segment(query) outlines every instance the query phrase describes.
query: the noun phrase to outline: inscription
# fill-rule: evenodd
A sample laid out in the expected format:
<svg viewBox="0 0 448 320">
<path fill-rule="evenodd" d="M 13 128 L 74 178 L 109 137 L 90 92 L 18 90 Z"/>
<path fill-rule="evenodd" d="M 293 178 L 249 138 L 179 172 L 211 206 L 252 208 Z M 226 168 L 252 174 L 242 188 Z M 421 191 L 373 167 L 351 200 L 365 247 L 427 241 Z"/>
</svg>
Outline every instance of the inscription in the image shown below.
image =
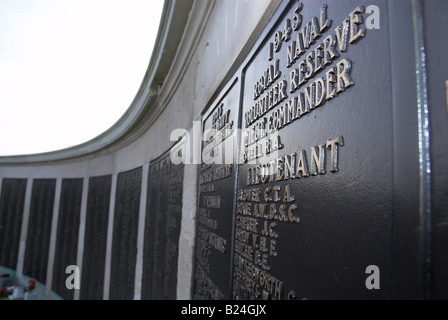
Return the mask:
<svg viewBox="0 0 448 320">
<path fill-rule="evenodd" d="M 213 248 L 223 253 L 226 251 L 226 240 L 223 238 L 212 232 L 207 230 L 206 228 L 200 227 L 199 228 L 199 237 L 203 240 Z"/>
<path fill-rule="evenodd" d="M 23 213 L 27 179 L 12 179 L 4 178 L 2 183 L 0 205 L 0 265 L 8 268 L 15 269 L 17 265 L 17 258 L 19 249 L 20 237 Z"/>
<path fill-rule="evenodd" d="M 166 229 L 165 233 L 166 237 L 164 266 L 163 283 L 163 299 L 175 299 L 176 295 L 177 277 L 177 267 L 178 245 L 179 240 L 181 223 L 182 203 L 183 173 L 184 164 L 175 165 L 171 163 L 168 185 L 168 192 L 166 218 Z"/>
<path fill-rule="evenodd" d="M 49 248 L 51 233 L 51 224 L 53 216 L 53 211 L 56 183 L 56 179 L 34 179 L 33 184 L 30 208 L 30 212 L 27 236 L 23 274 L 34 278 L 45 284 L 47 275 L 46 273 L 48 261 Z"/>
<path fill-rule="evenodd" d="M 149 172 L 147 196 L 148 200 L 147 209 L 147 216 L 145 224 L 145 235 L 144 268 L 142 286 L 142 296 L 144 299 L 169 300 L 176 299 L 177 275 L 177 260 L 179 248 L 178 247 L 181 225 L 184 168 L 184 164 L 175 164 L 170 161 L 170 156 L 169 151 L 162 155 L 159 159 L 150 163 Z"/>
<path fill-rule="evenodd" d="M 254 100 L 258 98 L 263 92 L 269 88 L 271 84 L 281 76 L 281 72 L 279 70 L 279 65 L 280 61 L 281 60 L 277 59 L 274 65 L 270 65 L 267 69 L 263 74 L 258 82 L 255 84 L 254 89 Z"/>
<path fill-rule="evenodd" d="M 223 142 L 229 137 L 233 134 L 233 120 L 231 120 L 230 109 L 224 110 L 224 105 L 225 104 L 221 103 L 213 115 L 211 128 L 204 130 L 204 142 L 202 150 L 202 159 L 205 165 L 213 163 L 222 163 L 225 152 L 223 152 Z M 224 161 L 224 163 L 231 163 L 234 161 Z M 231 140 L 230 142 L 230 148 L 234 147 L 233 146 Z"/>
<path fill-rule="evenodd" d="M 231 268 L 231 254 L 229 248 L 231 242 L 232 226 L 232 215 L 235 195 L 232 189 L 234 177 L 234 147 L 232 134 L 234 135 L 233 125 L 236 120 L 238 104 L 232 102 L 238 99 L 236 86 L 232 86 L 226 94 L 204 121 L 202 160 L 199 182 L 198 221 L 195 259 L 196 263 L 194 277 L 195 281 L 194 290 L 194 299 L 229 299 L 231 296 L 229 283 L 231 283 L 229 272 L 222 272 Z"/>
<path fill-rule="evenodd" d="M 78 233 L 80 221 L 81 199 L 82 195 L 83 179 L 62 179 L 61 195 L 57 233 L 57 237 L 55 253 L 55 260 L 52 283 L 52 289 L 65 299 L 73 299 L 73 290 L 68 290 L 65 285 L 66 275 L 65 270 L 68 265 L 76 264 L 76 257 L 78 238 Z"/>
<path fill-rule="evenodd" d="M 286 50 L 286 66 L 291 69 L 289 73 L 289 80 L 279 80 L 282 73 L 279 69 L 280 59 L 276 59 L 274 64 L 269 66 L 254 86 L 253 98 L 255 102 L 244 114 L 246 130 L 243 137 L 244 147 L 241 162 L 246 163 L 283 148 L 279 134 L 273 139 L 267 138 L 269 134 L 275 133 L 287 125 L 301 118 L 340 94 L 355 84 L 351 76 L 352 64 L 351 60 L 347 58 L 341 58 L 341 54 L 346 52 L 349 44 L 354 44 L 365 36 L 365 30 L 361 13 L 365 12 L 364 6 L 357 6 L 341 24 L 336 26 L 333 33 L 326 35 L 332 24 L 332 19 L 328 18 L 328 6 L 324 5 L 321 9 L 319 16 L 315 16 L 306 23 L 302 23 L 302 17 L 300 13 L 304 6 L 300 2 L 294 10 L 292 18 L 286 19 L 284 30 L 275 33 L 274 41 L 270 43 L 268 60 L 272 60 L 273 52 L 279 52 L 282 43 L 290 41 L 295 33 L 295 40 L 291 41 Z M 309 49 L 320 39 L 324 39 L 313 49 Z M 334 67 L 329 66 L 338 59 Z M 324 75 L 315 79 L 318 74 Z M 288 94 L 295 94 L 289 98 Z"/>
<path fill-rule="evenodd" d="M 326 158 L 330 156 L 330 171 L 335 172 L 339 171 L 338 161 L 339 157 L 338 155 L 339 147 L 344 145 L 343 137 L 340 136 L 334 139 L 329 139 L 326 143 L 311 147 L 309 161 L 307 157 L 306 150 L 302 150 L 297 153 L 292 153 L 288 155 L 279 157 L 265 164 L 261 164 L 254 167 L 247 168 L 247 178 L 246 185 L 251 185 L 270 182 L 275 182 L 297 178 L 307 177 L 311 175 L 326 174 Z"/>
<path fill-rule="evenodd" d="M 221 208 L 221 196 L 219 195 L 217 196 L 204 196 L 203 201 L 203 206 L 207 208 Z"/>
<path fill-rule="evenodd" d="M 80 299 L 98 300 L 103 298 L 104 276 L 104 270 L 106 258 L 107 236 L 107 231 L 112 175 L 105 176 L 93 177 L 89 179 L 87 208 L 86 213 L 85 242 L 83 253 L 83 263 L 81 279 L 81 289 Z"/>
<path fill-rule="evenodd" d="M 335 25 L 330 17 L 331 11 L 326 4 L 315 15 L 307 19 L 302 16 L 303 4 L 297 3 L 282 23 L 283 28 L 275 32 L 267 46 L 267 66 L 259 69 L 259 64 L 253 63 L 254 67 L 246 71 L 246 82 L 254 81 L 252 99 L 246 97 L 243 108 L 244 126 L 240 150 L 241 171 L 235 212 L 233 290 L 233 299 L 281 299 L 294 296 L 283 292 L 285 285 L 276 263 L 282 256 L 282 250 L 286 245 L 284 232 L 293 230 L 302 223 L 303 217 L 298 205 L 303 202 L 296 186 L 303 179 L 313 179 L 329 173 L 334 174 L 339 173 L 341 148 L 345 145 L 344 136 L 338 135 L 312 145 L 279 154 L 280 150 L 291 149 L 291 130 L 283 131 L 289 125 L 296 122 L 340 95 L 355 84 L 352 74 L 353 64 L 351 58 L 346 55 L 350 47 L 364 38 L 366 33 L 362 15 L 365 11 L 364 6 L 360 5 L 349 11 L 340 24 Z M 261 50 L 258 61 L 264 56 Z M 287 293 L 293 292 L 288 286 Z M 262 73 L 257 75 L 258 68 Z"/>
<path fill-rule="evenodd" d="M 110 291 L 110 295 L 111 299 L 132 299 L 134 291 L 134 284 L 132 280 L 135 274 L 135 269 L 137 253 L 137 241 L 138 219 L 140 207 L 140 198 L 142 174 L 142 168 L 138 168 L 124 172 L 118 174 L 114 216 L 114 223 L 112 249 L 111 282 L 116 283 L 116 286 L 111 286 Z"/>
<path fill-rule="evenodd" d="M 326 173 L 325 162 L 326 152 L 330 153 L 330 172 L 338 172 L 338 148 L 344 145 L 342 136 L 334 139 L 328 139 L 326 143 L 311 147 L 310 167 L 308 165 L 305 150 L 280 157 L 266 164 L 247 168 L 246 186 L 260 185 L 260 187 L 242 188 L 238 189 L 235 225 L 234 266 L 233 298 L 238 299 L 281 299 L 283 282 L 267 272 L 271 270 L 271 260 L 278 256 L 277 249 L 281 241 L 279 230 L 280 224 L 297 224 L 301 221 L 297 204 L 298 198 L 293 194 L 291 184 L 280 185 L 279 182 L 308 176 Z"/>
</svg>

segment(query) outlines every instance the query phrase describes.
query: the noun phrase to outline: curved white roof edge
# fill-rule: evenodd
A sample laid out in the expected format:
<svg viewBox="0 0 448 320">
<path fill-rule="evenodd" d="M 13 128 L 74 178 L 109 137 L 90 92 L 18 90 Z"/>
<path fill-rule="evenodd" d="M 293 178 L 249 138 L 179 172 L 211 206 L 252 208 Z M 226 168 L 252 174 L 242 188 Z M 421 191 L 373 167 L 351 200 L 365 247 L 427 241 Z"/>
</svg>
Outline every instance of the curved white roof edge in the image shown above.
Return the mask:
<svg viewBox="0 0 448 320">
<path fill-rule="evenodd" d="M 158 33 L 148 67 L 139 89 L 130 106 L 118 121 L 107 130 L 91 140 L 69 148 L 49 152 L 24 155 L 0 156 L 0 164 L 26 164 L 53 161 L 60 161 L 84 156 L 99 151 L 112 145 L 127 134 L 142 120 L 141 116 L 149 110 L 158 96 L 158 91 L 165 79 L 175 58 L 177 49 L 183 34 L 184 29 L 187 22 L 193 1 L 177 0 L 165 0 L 160 22 Z"/>
</svg>

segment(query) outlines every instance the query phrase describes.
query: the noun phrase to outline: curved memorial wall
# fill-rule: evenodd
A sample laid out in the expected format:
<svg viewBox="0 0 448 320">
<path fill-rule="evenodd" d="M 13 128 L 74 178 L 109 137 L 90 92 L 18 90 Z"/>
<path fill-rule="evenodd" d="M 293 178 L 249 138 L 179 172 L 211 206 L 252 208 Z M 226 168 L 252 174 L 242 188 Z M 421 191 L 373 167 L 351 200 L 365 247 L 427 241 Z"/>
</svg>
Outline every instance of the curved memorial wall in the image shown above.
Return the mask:
<svg viewBox="0 0 448 320">
<path fill-rule="evenodd" d="M 43 287 L 40 298 L 87 299 L 421 299 L 447 298 L 447 183 L 448 91 L 446 62 L 439 53 L 448 49 L 443 33 L 448 23 L 442 15 L 448 8 L 443 1 L 373 1 L 362 4 L 350 0 L 330 1 L 272 1 L 264 0 L 206 1 L 166 1 L 153 56 L 138 93 L 123 117 L 105 133 L 79 146 L 50 153 L 0 158 L 0 270 L 12 270 L 16 278 L 35 278 Z"/>
</svg>

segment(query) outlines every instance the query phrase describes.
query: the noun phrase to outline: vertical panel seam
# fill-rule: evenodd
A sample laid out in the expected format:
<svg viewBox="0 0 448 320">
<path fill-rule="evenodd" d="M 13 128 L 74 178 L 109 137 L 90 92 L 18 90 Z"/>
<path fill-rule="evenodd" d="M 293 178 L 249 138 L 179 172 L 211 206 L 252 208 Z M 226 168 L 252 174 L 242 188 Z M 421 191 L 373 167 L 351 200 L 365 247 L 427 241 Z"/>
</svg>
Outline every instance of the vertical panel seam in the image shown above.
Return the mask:
<svg viewBox="0 0 448 320">
<path fill-rule="evenodd" d="M 424 38 L 424 27 L 423 4 L 423 0 L 412 0 L 412 5 L 414 40 L 414 48 L 416 68 L 417 109 L 418 115 L 418 137 L 419 159 L 419 209 L 421 233 L 421 238 L 420 249 L 422 260 L 423 299 L 431 299 L 431 294 L 430 288 L 431 282 L 431 178 L 430 145 L 429 110 L 427 88 L 426 53 Z"/>
</svg>

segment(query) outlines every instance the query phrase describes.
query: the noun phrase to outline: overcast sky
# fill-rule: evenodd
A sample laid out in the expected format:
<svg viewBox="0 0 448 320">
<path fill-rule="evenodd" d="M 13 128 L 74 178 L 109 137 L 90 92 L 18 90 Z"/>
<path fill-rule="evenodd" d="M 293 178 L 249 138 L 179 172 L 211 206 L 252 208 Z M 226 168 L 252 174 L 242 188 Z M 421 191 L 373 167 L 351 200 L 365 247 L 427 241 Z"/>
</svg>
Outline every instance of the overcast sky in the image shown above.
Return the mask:
<svg viewBox="0 0 448 320">
<path fill-rule="evenodd" d="M 112 126 L 128 108 L 139 88 L 150 59 L 160 20 L 164 0 L 0 0 L 0 156 L 46 152 L 70 147 L 92 139 Z"/>
</svg>

